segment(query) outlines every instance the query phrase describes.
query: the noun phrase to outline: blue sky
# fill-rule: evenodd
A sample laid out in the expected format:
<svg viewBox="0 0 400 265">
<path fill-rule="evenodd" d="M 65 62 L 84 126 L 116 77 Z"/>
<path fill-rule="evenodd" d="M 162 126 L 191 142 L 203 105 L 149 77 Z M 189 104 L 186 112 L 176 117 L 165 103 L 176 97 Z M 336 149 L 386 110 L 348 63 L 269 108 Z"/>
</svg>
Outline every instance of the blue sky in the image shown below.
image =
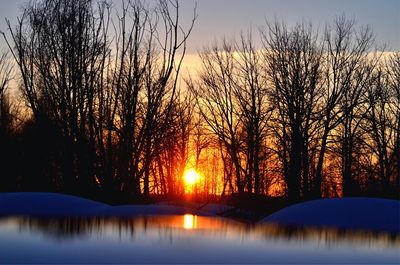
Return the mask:
<svg viewBox="0 0 400 265">
<path fill-rule="evenodd" d="M 360 26 L 369 24 L 373 28 L 378 44 L 387 43 L 391 50 L 400 50 L 400 0 L 196 0 L 180 0 L 183 25 L 188 25 L 192 14 L 192 9 L 197 1 L 198 19 L 192 36 L 189 42 L 189 52 L 193 53 L 216 40 L 223 37 L 230 38 L 239 34 L 241 30 L 247 31 L 250 27 L 255 31 L 264 24 L 266 18 L 271 20 L 275 18 L 282 19 L 290 25 L 300 21 L 312 22 L 314 26 L 322 30 L 325 24 L 333 20 L 336 16 L 344 13 L 347 17 L 355 18 Z M 21 5 L 27 0 L 0 0 L 0 30 L 5 30 L 5 16 L 14 20 L 18 16 Z M 115 0 L 116 6 L 121 0 Z"/>
</svg>

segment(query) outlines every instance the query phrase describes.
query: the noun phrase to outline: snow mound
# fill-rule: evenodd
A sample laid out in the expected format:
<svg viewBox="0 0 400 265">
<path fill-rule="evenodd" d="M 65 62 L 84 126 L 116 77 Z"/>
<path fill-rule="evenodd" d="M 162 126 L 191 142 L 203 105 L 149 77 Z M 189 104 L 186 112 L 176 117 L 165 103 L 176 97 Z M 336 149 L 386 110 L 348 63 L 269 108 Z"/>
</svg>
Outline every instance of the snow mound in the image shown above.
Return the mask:
<svg viewBox="0 0 400 265">
<path fill-rule="evenodd" d="M 54 193 L 34 192 L 21 192 L 19 193 L 6 193 L 0 194 L 0 216 L 35 216 L 39 217 L 44 216 L 52 217 L 61 216 L 87 216 L 98 210 L 105 208 L 110 206 L 106 204 L 74 196 Z"/>
<path fill-rule="evenodd" d="M 324 199 L 306 202 L 290 206 L 279 211 L 261 220 L 260 223 L 276 223 L 285 225 L 308 226 L 324 226 L 333 227 L 341 229 L 358 229 L 389 232 L 394 233 L 400 233 L 400 201 L 386 199 L 366 198 L 336 198 L 332 199 Z"/>
<path fill-rule="evenodd" d="M 191 214 L 207 216 L 213 214 L 201 211 L 181 207 L 161 205 L 134 205 L 112 206 L 102 203 L 74 196 L 54 193 L 30 192 L 21 192 L 19 193 L 0 193 L 0 216 L 21 216 L 44 217 L 119 217 L 124 218 L 142 215 L 176 215 Z"/>
</svg>

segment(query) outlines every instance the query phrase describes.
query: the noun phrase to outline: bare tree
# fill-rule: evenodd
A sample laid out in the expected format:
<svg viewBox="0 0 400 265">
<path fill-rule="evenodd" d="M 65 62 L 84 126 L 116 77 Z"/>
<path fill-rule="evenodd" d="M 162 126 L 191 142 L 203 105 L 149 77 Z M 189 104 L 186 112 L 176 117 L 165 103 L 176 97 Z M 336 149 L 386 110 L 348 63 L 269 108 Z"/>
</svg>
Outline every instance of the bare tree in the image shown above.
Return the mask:
<svg viewBox="0 0 400 265">
<path fill-rule="evenodd" d="M 5 191 L 11 191 L 16 188 L 16 181 L 18 169 L 16 168 L 17 162 L 16 149 L 14 135 L 15 131 L 15 121 L 16 117 L 14 116 L 13 103 L 10 97 L 10 83 L 13 77 L 13 67 L 8 52 L 0 52 L 0 166 L 2 170 L 0 181 L 0 190 Z"/>
<path fill-rule="evenodd" d="M 317 108 L 320 95 L 321 63 L 322 49 L 318 42 L 318 35 L 314 33 L 311 26 L 300 24 L 290 30 L 283 24 L 276 22 L 272 24 L 267 24 L 267 30 L 262 33 L 264 45 L 264 56 L 272 86 L 271 93 L 271 104 L 275 107 L 275 112 L 272 117 L 275 121 L 275 133 L 278 140 L 279 150 L 279 155 L 283 168 L 284 178 L 287 186 L 289 199 L 296 201 L 302 196 L 301 187 L 302 180 L 307 182 L 308 176 L 309 144 L 312 131 L 312 126 Z"/>
<path fill-rule="evenodd" d="M 9 56 L 8 52 L 4 52 L 0 54 L 0 135 L 7 135 L 11 128 L 12 122 L 10 100 L 8 94 L 9 85 L 12 78 L 12 65 Z"/>
<path fill-rule="evenodd" d="M 351 177 L 351 158 L 353 147 L 351 143 L 356 129 L 353 126 L 355 115 L 354 109 L 360 104 L 360 98 L 369 74 L 371 73 L 371 68 L 366 68 L 366 58 L 373 41 L 373 36 L 369 27 L 362 29 L 358 34 L 355 30 L 355 24 L 354 20 L 347 20 L 345 16 L 341 16 L 334 21 L 333 26 L 325 28 L 325 36 L 324 40 L 325 44 L 324 58 L 324 75 L 323 96 L 320 100 L 322 104 L 321 114 L 320 119 L 322 123 L 322 133 L 316 169 L 316 173 L 314 185 L 312 189 L 315 197 L 321 197 L 322 194 L 321 185 L 323 181 L 323 167 L 325 155 L 330 134 L 334 130 L 341 124 L 344 126 L 342 137 L 343 176 L 344 182 L 348 181 Z"/>
<path fill-rule="evenodd" d="M 398 196 L 400 189 L 400 53 L 396 52 L 390 57 L 389 63 L 387 67 L 388 75 L 388 79 L 391 97 L 390 109 L 394 118 L 392 128 L 394 135 L 393 135 L 395 143 L 394 142 L 393 159 L 393 163 L 396 165 L 393 171 L 397 171 L 397 181 L 395 182 L 397 195 Z"/>
<path fill-rule="evenodd" d="M 366 100 L 367 108 L 364 120 L 361 126 L 363 130 L 369 137 L 366 138 L 365 144 L 376 159 L 376 169 L 375 175 L 379 176 L 379 185 L 378 189 L 382 196 L 393 196 L 397 187 L 397 181 L 394 173 L 395 169 L 395 160 L 396 140 L 398 132 L 396 132 L 398 124 L 398 117 L 396 112 L 398 107 L 395 96 L 391 89 L 389 78 L 386 71 L 381 67 L 375 71 L 371 77 L 371 81 L 366 91 Z"/>
<path fill-rule="evenodd" d="M 53 122 L 62 133 L 65 140 L 64 180 L 69 191 L 76 190 L 75 181 L 81 182 L 80 189 L 95 187 L 95 170 L 94 166 L 96 159 L 94 125 L 94 114 L 96 90 L 103 64 L 102 62 L 105 43 L 102 34 L 104 13 L 106 12 L 105 4 L 100 4 L 95 8 L 93 1 L 49 1 L 33 2 L 25 8 L 16 28 L 12 28 L 9 21 L 7 22 L 13 46 L 7 41 L 19 68 L 23 82 L 22 91 L 37 122 Z"/>
<path fill-rule="evenodd" d="M 246 192 L 259 194 L 261 189 L 261 181 L 264 176 L 261 171 L 261 166 L 265 159 L 264 145 L 266 134 L 266 127 L 268 118 L 265 73 L 262 66 L 262 55 L 255 47 L 250 33 L 246 37 L 243 33 L 239 42 L 234 41 L 230 44 L 225 40 L 221 46 L 215 45 L 210 49 L 206 49 L 201 55 L 203 66 L 199 81 L 189 80 L 188 85 L 195 93 L 201 115 L 211 133 L 217 136 L 217 148 L 220 148 L 221 155 L 225 170 L 224 192 L 227 184 L 236 192 L 242 193 L 246 190 Z M 233 172 L 234 182 L 231 177 Z"/>
<path fill-rule="evenodd" d="M 237 77 L 234 74 L 235 61 L 233 53 L 233 46 L 224 41 L 222 48 L 215 46 L 210 50 L 206 50 L 200 54 L 202 61 L 203 68 L 200 74 L 200 78 L 197 82 L 192 79 L 188 81 L 188 85 L 196 97 L 200 112 L 204 120 L 207 124 L 212 132 L 217 135 L 218 141 L 226 154 L 233 163 L 235 180 L 237 189 L 236 191 L 240 193 L 244 193 L 243 165 L 239 153 L 241 142 L 239 132 L 241 125 L 241 115 L 238 111 L 238 103 L 235 96 L 234 85 Z M 228 162 L 224 159 L 225 168 Z"/>
<path fill-rule="evenodd" d="M 245 137 L 245 153 L 247 162 L 246 165 L 247 191 L 252 193 L 254 184 L 254 193 L 259 194 L 261 182 L 261 165 L 264 161 L 265 157 L 265 145 L 263 145 L 266 135 L 267 122 L 269 118 L 269 114 L 267 98 L 267 86 L 264 68 L 262 62 L 262 53 L 256 49 L 253 43 L 251 33 L 247 37 L 242 34 L 240 43 L 235 43 L 235 50 L 239 53 L 235 58 L 236 74 L 238 77 L 237 82 L 234 82 L 234 93 L 238 103 L 238 111 L 242 116 L 242 120 Z"/>
<path fill-rule="evenodd" d="M 169 123 L 165 130 L 163 133 L 163 138 L 157 148 L 157 153 L 155 158 L 159 172 L 154 175 L 159 177 L 159 182 L 161 194 L 166 194 L 172 197 L 184 194 L 184 185 L 183 178 L 184 172 L 189 162 L 190 154 L 190 138 L 193 127 L 193 114 L 194 106 L 192 96 L 191 94 L 185 93 L 179 91 L 173 103 L 172 109 L 168 118 Z"/>
<path fill-rule="evenodd" d="M 123 176 L 122 187 L 130 196 L 138 196 L 142 194 L 140 181 L 143 179 L 143 193 L 145 197 L 149 197 L 150 171 L 152 163 L 166 131 L 172 111 L 179 71 L 186 51 L 186 43 L 194 24 L 196 13 L 194 13 L 193 20 L 187 31 L 182 30 L 179 19 L 179 5 L 177 1 L 168 1 L 160 0 L 155 9 L 151 9 L 139 1 L 132 2 L 128 1 L 119 20 L 117 39 L 118 52 L 117 56 L 118 66 L 115 76 L 117 99 L 122 103 L 117 105 L 117 113 L 121 123 L 117 125 L 120 139 L 121 169 L 120 175 Z M 133 25 L 128 31 L 127 22 L 130 17 Z"/>
</svg>

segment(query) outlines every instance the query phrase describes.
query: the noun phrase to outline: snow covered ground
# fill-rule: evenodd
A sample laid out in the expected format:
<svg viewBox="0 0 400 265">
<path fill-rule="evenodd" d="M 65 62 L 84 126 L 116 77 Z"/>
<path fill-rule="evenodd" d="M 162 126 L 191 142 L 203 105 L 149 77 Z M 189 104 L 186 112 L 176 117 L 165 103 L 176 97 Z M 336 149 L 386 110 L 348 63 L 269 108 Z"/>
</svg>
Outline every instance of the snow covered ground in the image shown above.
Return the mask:
<svg viewBox="0 0 400 265">
<path fill-rule="evenodd" d="M 0 193 L 0 216 L 22 216 L 45 217 L 130 217 L 140 215 L 180 215 L 184 214 L 205 215 L 213 215 L 213 213 L 186 208 L 166 205 L 135 205 L 113 206 L 98 202 L 74 196 L 54 193 L 30 192 L 22 192 L 18 193 Z"/>
<path fill-rule="evenodd" d="M 306 202 L 290 206 L 279 211 L 261 220 L 260 223 L 276 223 L 285 225 L 306 226 L 324 226 L 342 229 L 362 229 L 395 233 L 400 233 L 400 201 L 384 199 L 368 198 L 336 198 L 332 199 L 324 199 Z"/>
<path fill-rule="evenodd" d="M 97 211 L 108 207 L 108 205 L 74 196 L 54 193 L 30 192 L 21 192 L 19 193 L 4 193 L 0 194 L 0 216 L 17 216 L 21 215 L 26 216 L 81 216 L 85 216 Z"/>
<path fill-rule="evenodd" d="M 323 226 L 347 229 L 362 229 L 395 233 L 400 233 L 400 201 L 384 199 L 364 198 L 336 198 L 311 201 L 290 206 L 262 219 L 259 224 L 274 223 L 286 225 L 305 226 Z M 44 217 L 131 217 L 141 215 L 177 215 L 190 214 L 202 216 L 214 216 L 223 213 L 233 207 L 216 204 L 209 204 L 197 209 L 188 208 L 169 205 L 135 205 L 113 206 L 98 202 L 69 195 L 49 193 L 20 192 L 22 193 L 0 193 L 0 216 L 21 216 Z"/>
</svg>

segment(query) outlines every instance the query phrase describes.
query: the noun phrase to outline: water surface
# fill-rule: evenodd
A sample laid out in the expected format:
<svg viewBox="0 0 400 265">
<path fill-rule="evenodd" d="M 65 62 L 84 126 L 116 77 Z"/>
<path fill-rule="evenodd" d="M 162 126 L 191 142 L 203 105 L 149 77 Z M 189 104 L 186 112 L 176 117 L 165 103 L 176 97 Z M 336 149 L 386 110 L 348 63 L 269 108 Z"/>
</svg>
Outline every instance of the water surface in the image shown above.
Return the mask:
<svg viewBox="0 0 400 265">
<path fill-rule="evenodd" d="M 400 235 L 360 231 L 337 230 L 330 228 L 293 227 L 273 225 L 249 225 L 222 218 L 185 215 L 177 216 L 145 216 L 126 219 L 116 218 L 82 218 L 42 219 L 22 217 L 4 218 L 0 219 L 0 263 L 231 263 L 370 263 L 374 264 L 391 263 L 400 263 Z"/>
</svg>

